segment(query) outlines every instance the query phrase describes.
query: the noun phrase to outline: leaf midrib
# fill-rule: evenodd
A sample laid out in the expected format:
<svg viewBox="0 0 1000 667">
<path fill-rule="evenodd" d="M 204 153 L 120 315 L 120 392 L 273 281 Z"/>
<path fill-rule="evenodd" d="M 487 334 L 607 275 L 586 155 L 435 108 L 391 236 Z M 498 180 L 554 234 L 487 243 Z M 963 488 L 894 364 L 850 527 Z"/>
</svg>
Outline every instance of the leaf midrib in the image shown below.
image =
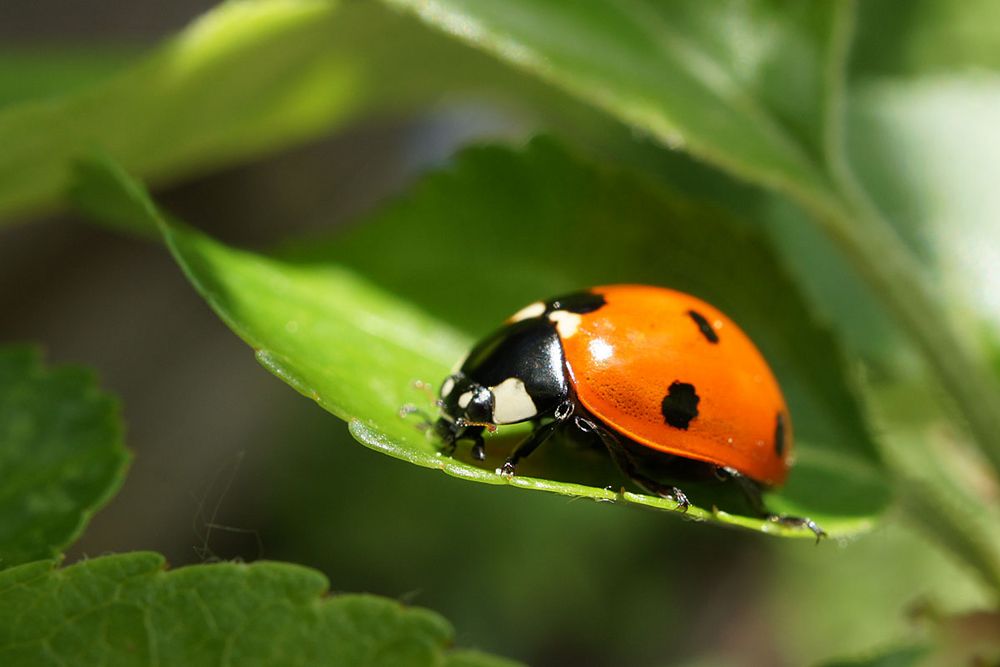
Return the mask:
<svg viewBox="0 0 1000 667">
<path fill-rule="evenodd" d="M 658 50 L 680 63 L 693 80 L 754 122 L 768 139 L 773 141 L 804 169 L 822 171 L 819 165 L 814 162 L 799 141 L 786 131 L 766 104 L 751 94 L 731 77 L 726 68 L 707 52 L 682 35 L 660 16 L 651 10 L 640 0 L 619 0 L 618 6 L 627 11 L 622 12 L 639 31 L 647 34 Z"/>
</svg>

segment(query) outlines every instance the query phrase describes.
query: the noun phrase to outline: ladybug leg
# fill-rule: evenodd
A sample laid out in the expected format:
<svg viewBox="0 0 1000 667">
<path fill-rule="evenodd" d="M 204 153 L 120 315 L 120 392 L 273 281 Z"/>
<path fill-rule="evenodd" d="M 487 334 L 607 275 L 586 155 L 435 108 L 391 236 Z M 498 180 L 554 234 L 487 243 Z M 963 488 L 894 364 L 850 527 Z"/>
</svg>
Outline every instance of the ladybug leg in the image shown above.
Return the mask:
<svg viewBox="0 0 1000 667">
<path fill-rule="evenodd" d="M 554 413 L 554 420 L 542 426 L 540 419 L 531 421 L 536 426 L 525 440 L 521 442 L 500 468 L 500 474 L 506 477 L 514 476 L 518 462 L 529 455 L 555 432 L 572 414 L 574 406 L 569 400 L 558 405 Z"/>
<path fill-rule="evenodd" d="M 477 461 L 482 461 L 486 459 L 485 446 L 485 441 L 481 432 L 477 432 L 474 436 L 470 436 L 473 441 L 471 452 L 472 457 Z"/>
<path fill-rule="evenodd" d="M 762 491 L 760 485 L 740 473 L 734 469 L 726 467 L 717 469 L 717 474 L 724 479 L 732 479 L 738 483 L 744 495 L 755 512 L 761 517 L 783 526 L 792 527 L 805 527 L 812 531 L 816 537 L 817 544 L 826 534 L 818 524 L 806 517 L 799 517 L 775 514 L 767 510 L 762 498 Z"/>
<path fill-rule="evenodd" d="M 439 450 L 441 454 L 448 457 L 452 457 L 457 449 L 457 440 L 451 440 L 446 442 Z"/>
<path fill-rule="evenodd" d="M 578 416 L 575 420 L 577 428 L 584 432 L 592 432 L 596 433 L 608 451 L 614 462 L 627 477 L 642 488 L 650 493 L 670 499 L 677 503 L 677 509 L 682 512 L 686 512 L 690 506 L 690 502 L 684 492 L 676 486 L 662 484 L 641 473 L 633 458 L 613 433 L 588 419 Z"/>
<path fill-rule="evenodd" d="M 424 410 L 413 404 L 404 404 L 399 410 L 399 416 L 404 419 L 415 415 L 419 420 L 416 426 L 422 431 L 427 431 L 433 427 L 434 421 L 430 415 Z"/>
<path fill-rule="evenodd" d="M 468 429 L 461 436 L 456 437 L 454 433 L 446 427 L 437 431 L 437 435 L 442 439 L 443 443 L 439 450 L 444 455 L 450 457 L 454 455 L 460 440 L 469 440 L 473 443 L 471 454 L 474 459 L 481 461 L 485 459 L 485 442 L 482 433 L 483 428 L 474 428 Z M 443 423 L 439 420 L 438 424 Z"/>
<path fill-rule="evenodd" d="M 522 441 L 504 463 L 500 469 L 500 473 L 506 477 L 514 476 L 518 462 L 532 453 L 539 446 L 553 434 L 561 422 L 554 421 L 537 428 L 532 431 L 526 439 Z"/>
<path fill-rule="evenodd" d="M 812 531 L 816 537 L 816 543 L 818 544 L 822 538 L 827 536 L 826 532 L 815 522 L 807 517 L 800 517 L 771 514 L 767 514 L 766 519 L 784 526 L 793 527 L 805 527 Z"/>
</svg>

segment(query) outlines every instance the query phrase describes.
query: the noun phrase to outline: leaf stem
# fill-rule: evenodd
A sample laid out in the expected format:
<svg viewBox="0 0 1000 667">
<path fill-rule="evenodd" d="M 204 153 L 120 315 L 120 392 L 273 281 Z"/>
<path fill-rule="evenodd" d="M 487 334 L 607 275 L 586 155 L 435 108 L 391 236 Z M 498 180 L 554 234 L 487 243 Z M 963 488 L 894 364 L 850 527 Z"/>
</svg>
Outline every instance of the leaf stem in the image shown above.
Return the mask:
<svg viewBox="0 0 1000 667">
<path fill-rule="evenodd" d="M 834 28 L 827 54 L 829 94 L 824 106 L 824 128 L 823 153 L 831 187 L 825 197 L 817 198 L 802 195 L 798 198 L 818 217 L 829 234 L 909 335 L 938 379 L 941 388 L 952 400 L 954 409 L 964 420 L 971 436 L 992 466 L 995 474 L 1000 475 L 1000 388 L 955 330 L 942 303 L 943 297 L 929 279 L 928 274 L 876 206 L 856 176 L 847 156 L 844 132 L 846 74 L 844 64 L 847 60 L 856 18 L 856 2 L 846 0 L 836 9 Z"/>
<path fill-rule="evenodd" d="M 993 381 L 962 341 L 942 306 L 942 297 L 923 268 L 873 202 L 855 174 L 846 153 L 844 131 L 846 74 L 845 70 L 856 18 L 856 2 L 845 1 L 835 9 L 835 21 L 827 55 L 829 93 L 825 102 L 823 150 L 831 187 L 825 198 L 800 197 L 876 293 L 917 347 L 954 405 L 954 411 L 964 418 L 970 435 L 1000 476 L 1000 396 Z M 911 443 L 905 449 L 891 445 L 891 439 L 882 436 L 878 441 L 893 473 L 896 490 L 907 517 L 960 561 L 975 570 L 994 596 L 1000 596 L 1000 559 L 976 524 L 980 516 L 954 505 L 938 483 L 936 454 L 926 448 L 923 459 L 914 456 Z"/>
<path fill-rule="evenodd" d="M 907 333 L 938 380 L 940 391 L 951 399 L 949 407 L 962 418 L 973 440 L 992 467 L 995 475 L 1000 475 L 1000 395 L 993 379 L 975 358 L 953 326 L 942 304 L 942 297 L 930 280 L 928 274 L 862 188 L 845 160 L 831 160 L 842 204 L 817 211 L 829 233 Z M 962 563 L 974 570 L 996 599 L 1000 599 L 1000 560 L 976 525 L 977 515 L 955 506 L 931 479 L 936 477 L 934 470 L 907 470 L 908 466 L 944 467 L 935 457 L 940 455 L 926 450 L 926 460 L 919 461 L 910 453 L 888 446 L 884 438 L 879 438 L 887 463 L 894 473 L 895 487 L 903 508 L 909 519 Z"/>
<path fill-rule="evenodd" d="M 973 515 L 956 506 L 953 500 L 940 487 L 929 480 L 922 480 L 906 472 L 897 476 L 896 489 L 907 518 L 967 567 L 972 569 L 980 578 L 994 600 L 1000 603 L 1000 560 L 987 535 L 988 527 L 976 525 L 979 516 Z"/>
<path fill-rule="evenodd" d="M 842 196 L 839 204 L 820 211 L 832 237 L 841 247 L 859 272 L 873 288 L 919 349 L 940 383 L 940 388 L 951 398 L 952 406 L 963 418 L 970 434 L 993 468 L 996 475 L 1000 475 L 1000 393 L 995 382 L 956 330 L 941 303 L 943 297 L 931 282 L 927 273 L 863 190 L 846 164 L 841 163 L 835 176 Z"/>
</svg>

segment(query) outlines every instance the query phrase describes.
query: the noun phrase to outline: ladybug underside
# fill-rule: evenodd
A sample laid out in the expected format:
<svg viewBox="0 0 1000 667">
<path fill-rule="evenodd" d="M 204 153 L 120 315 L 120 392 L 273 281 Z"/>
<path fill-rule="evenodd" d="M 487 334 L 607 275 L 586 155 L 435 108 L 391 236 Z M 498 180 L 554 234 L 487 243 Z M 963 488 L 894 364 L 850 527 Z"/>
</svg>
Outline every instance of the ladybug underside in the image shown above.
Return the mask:
<svg viewBox="0 0 1000 667">
<path fill-rule="evenodd" d="M 790 428 L 784 402 L 765 362 L 743 333 L 709 305 L 680 292 L 639 286 L 603 287 L 529 305 L 514 315 L 502 328 L 480 341 L 454 373 L 443 381 L 438 402 L 442 415 L 433 425 L 449 454 L 460 440 L 471 440 L 474 459 L 485 459 L 483 429 L 528 421 L 535 427 L 501 466 L 501 474 L 514 475 L 517 464 L 556 432 L 578 441 L 599 442 L 626 476 L 651 493 L 674 499 L 684 511 L 689 501 L 678 487 L 655 480 L 648 470 L 669 470 L 669 477 L 714 476 L 738 484 L 758 514 L 786 525 L 806 526 L 819 536 L 823 532 L 809 519 L 772 515 L 763 507 L 761 489 L 784 481 L 790 449 Z M 742 366 L 752 367 L 743 380 L 726 375 L 723 397 L 731 400 L 721 407 L 766 414 L 755 422 L 739 421 L 742 431 L 713 414 L 723 414 L 711 398 L 699 396 L 696 384 L 672 375 L 665 378 L 663 395 L 646 391 L 649 362 L 636 366 L 655 349 L 655 361 L 666 363 L 676 376 L 687 360 L 669 355 L 670 350 L 704 343 L 712 353 L 742 344 L 753 354 L 737 348 Z M 661 303 L 673 309 L 683 305 L 680 333 L 652 317 Z M 621 313 L 631 306 L 645 319 L 633 326 Z M 722 336 L 742 336 L 728 347 L 716 346 Z M 755 405 L 742 406 L 738 401 L 768 401 L 766 413 Z M 728 440 L 729 450 L 718 446 L 721 438 Z M 634 344 L 639 353 L 621 354 Z M 671 346 L 656 338 L 671 335 Z"/>
</svg>

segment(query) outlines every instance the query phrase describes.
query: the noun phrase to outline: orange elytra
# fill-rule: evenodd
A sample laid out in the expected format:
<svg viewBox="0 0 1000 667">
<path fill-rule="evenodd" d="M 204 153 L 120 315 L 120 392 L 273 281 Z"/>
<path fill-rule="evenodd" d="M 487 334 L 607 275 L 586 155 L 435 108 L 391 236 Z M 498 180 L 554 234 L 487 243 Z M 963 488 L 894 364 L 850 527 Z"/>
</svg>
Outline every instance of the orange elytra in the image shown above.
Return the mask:
<svg viewBox="0 0 1000 667">
<path fill-rule="evenodd" d="M 778 486 L 786 480 L 792 448 L 792 424 L 782 392 L 767 362 L 747 335 L 721 311 L 696 297 L 669 289 L 634 285 L 597 287 L 592 290 L 606 299 L 606 306 L 582 315 L 572 335 L 561 337 L 567 366 L 579 401 L 595 416 L 621 435 L 656 450 L 731 468 L 761 483 Z"/>
<path fill-rule="evenodd" d="M 738 483 L 757 514 L 785 525 L 804 526 L 820 537 L 824 532 L 810 519 L 775 515 L 764 509 L 761 491 L 785 483 L 793 455 L 792 421 L 783 394 L 770 367 L 750 338 L 725 314 L 699 298 L 668 288 L 640 285 L 608 285 L 529 304 L 510 317 L 498 330 L 480 340 L 442 383 L 437 403 L 441 413 L 432 426 L 450 456 L 459 440 L 471 440 L 474 459 L 485 459 L 483 430 L 530 420 L 534 427 L 497 472 L 512 477 L 518 463 L 555 433 L 602 444 L 619 468 L 641 488 L 676 501 L 682 512 L 690 504 L 684 491 L 649 472 L 650 465 L 673 476 L 713 477 Z"/>
</svg>

